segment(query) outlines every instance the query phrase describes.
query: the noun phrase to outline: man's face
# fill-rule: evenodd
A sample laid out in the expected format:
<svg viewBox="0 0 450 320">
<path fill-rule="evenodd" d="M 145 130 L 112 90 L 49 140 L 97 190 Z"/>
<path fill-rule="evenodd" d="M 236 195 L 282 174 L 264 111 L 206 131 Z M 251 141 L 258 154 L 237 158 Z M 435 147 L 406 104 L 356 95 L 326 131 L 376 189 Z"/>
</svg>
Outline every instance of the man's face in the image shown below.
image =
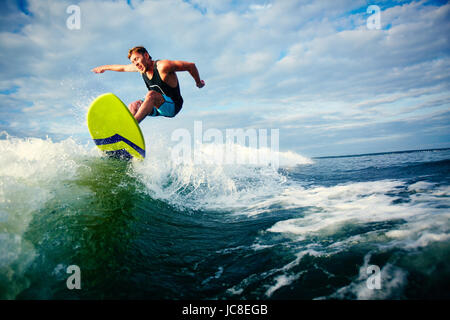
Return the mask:
<svg viewBox="0 0 450 320">
<path fill-rule="evenodd" d="M 139 71 L 139 72 L 143 73 L 147 71 L 148 65 L 150 60 L 148 54 L 145 54 L 143 55 L 139 53 L 135 52 L 134 51 L 130 57 L 130 61 L 136 66 Z"/>
</svg>

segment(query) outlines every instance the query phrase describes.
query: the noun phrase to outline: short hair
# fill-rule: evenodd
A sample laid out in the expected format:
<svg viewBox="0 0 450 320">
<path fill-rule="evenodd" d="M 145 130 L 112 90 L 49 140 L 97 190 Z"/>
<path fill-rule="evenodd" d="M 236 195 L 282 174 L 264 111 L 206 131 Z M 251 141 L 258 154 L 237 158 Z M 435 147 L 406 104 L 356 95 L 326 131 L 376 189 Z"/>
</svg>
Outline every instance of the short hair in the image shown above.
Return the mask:
<svg viewBox="0 0 450 320">
<path fill-rule="evenodd" d="M 128 55 L 128 59 L 130 59 L 131 55 L 135 52 L 139 53 L 143 55 L 144 55 L 146 52 L 149 56 L 151 60 L 152 58 L 149 54 L 145 47 L 141 46 L 137 46 L 130 49 L 129 48 Z"/>
</svg>

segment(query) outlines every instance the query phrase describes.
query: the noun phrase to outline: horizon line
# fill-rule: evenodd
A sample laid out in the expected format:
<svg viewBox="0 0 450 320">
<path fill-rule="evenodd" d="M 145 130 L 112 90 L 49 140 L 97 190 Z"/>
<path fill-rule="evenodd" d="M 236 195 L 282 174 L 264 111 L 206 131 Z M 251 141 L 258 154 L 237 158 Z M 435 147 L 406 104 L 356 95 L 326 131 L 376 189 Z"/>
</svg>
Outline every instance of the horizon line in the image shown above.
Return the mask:
<svg viewBox="0 0 450 320">
<path fill-rule="evenodd" d="M 372 153 L 356 154 L 342 155 L 326 156 L 312 157 L 312 159 L 316 159 L 335 158 L 351 157 L 368 156 L 378 155 L 389 154 L 410 153 L 415 152 L 424 152 L 439 151 L 450 150 L 450 146 L 445 148 L 437 148 L 421 149 L 409 150 L 395 151 L 391 151 Z"/>
</svg>

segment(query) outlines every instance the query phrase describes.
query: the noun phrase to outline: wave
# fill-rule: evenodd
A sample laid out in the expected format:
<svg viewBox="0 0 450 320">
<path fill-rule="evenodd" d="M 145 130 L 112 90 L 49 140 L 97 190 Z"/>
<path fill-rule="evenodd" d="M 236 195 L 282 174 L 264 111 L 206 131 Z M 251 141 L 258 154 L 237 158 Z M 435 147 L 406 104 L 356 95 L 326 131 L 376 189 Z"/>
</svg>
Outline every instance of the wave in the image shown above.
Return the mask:
<svg viewBox="0 0 450 320">
<path fill-rule="evenodd" d="M 191 296 L 245 298 L 280 298 L 294 290 L 296 297 L 327 299 L 370 299 L 401 298 L 410 283 L 408 273 L 410 267 L 425 274 L 428 265 L 440 263 L 439 257 L 446 253 L 449 236 L 448 196 L 450 192 L 444 177 L 436 178 L 449 164 L 439 156 L 422 161 L 413 154 L 408 158 L 362 159 L 361 164 L 353 159 L 340 163 L 327 159 L 312 160 L 292 152 L 262 151 L 280 159 L 280 170 L 269 164 L 228 163 L 210 160 L 228 146 L 213 144 L 196 145 L 197 159 L 181 162 L 173 157 L 174 144 L 161 136 L 153 137 L 146 160 L 126 162 L 103 157 L 92 143 L 82 143 L 72 138 L 56 142 L 51 139 L 18 138 L 2 133 L 0 137 L 0 297 L 6 299 L 20 298 L 87 297 L 121 297 L 119 292 L 110 292 L 102 287 L 111 283 L 122 284 L 122 289 L 137 285 L 136 296 L 169 297 Z M 64 282 L 66 266 L 78 262 L 87 270 L 97 270 L 85 276 L 98 286 L 71 296 L 63 283 L 51 286 L 61 291 L 51 292 L 47 283 Z M 385 291 L 368 291 L 366 268 L 373 263 L 379 263 Z M 330 281 L 330 290 L 314 285 L 304 289 L 305 280 L 314 278 L 315 271 Z M 135 271 L 142 267 L 169 270 L 164 274 L 170 281 L 161 288 L 156 278 L 160 273 L 151 272 L 143 274 Z M 256 150 L 239 145 L 233 145 L 227 149 L 236 158 L 247 158 Z M 175 265 L 183 269 L 181 279 L 170 272 Z M 411 176 L 401 173 L 414 167 L 415 175 Z M 416 252 L 424 252 L 430 256 L 416 259 Z M 355 274 L 350 267 L 358 263 L 362 266 Z M 380 175 L 384 166 L 392 169 L 388 174 Z M 198 246 L 199 251 L 188 253 L 192 246 Z M 148 280 L 140 286 L 139 275 Z M 248 268 L 231 268 L 242 265 L 244 260 Z M 129 279 L 124 266 L 131 269 Z M 117 272 L 109 275 L 106 269 Z"/>
<path fill-rule="evenodd" d="M 36 245 L 52 246 L 53 238 L 77 238 L 75 230 L 99 223 L 92 219 L 109 219 L 104 215 L 115 216 L 126 214 L 130 206 L 139 206 L 147 213 L 151 212 L 153 201 L 161 200 L 173 207 L 182 210 L 233 210 L 237 208 L 245 208 L 248 203 L 270 195 L 281 189 L 286 178 L 270 166 L 252 165 L 231 165 L 180 163 L 172 160 L 171 147 L 164 139 L 155 139 L 150 148 L 149 156 L 143 161 L 133 161 L 129 163 L 104 158 L 92 143 L 83 144 L 71 138 L 56 142 L 50 139 L 12 137 L 3 131 L 0 138 L 0 297 L 8 299 L 14 298 L 28 286 L 30 279 L 24 275 L 38 255 Z M 280 154 L 289 166 L 310 162 L 307 158 L 289 152 Z M 108 227 L 102 226 L 106 239 L 111 234 L 119 235 L 121 222 L 116 224 L 118 229 L 114 229 L 110 222 Z M 223 146 L 206 145 L 199 151 L 205 155 Z M 233 150 L 239 156 L 253 151 L 237 145 Z M 82 238 L 74 241 L 73 247 L 85 246 Z M 57 263 L 59 269 L 48 271 L 54 273 L 63 270 L 64 263 Z M 88 224 L 80 227 L 80 221 Z M 51 228 L 52 236 L 48 234 Z M 78 217 L 73 221 L 72 216 Z"/>
<path fill-rule="evenodd" d="M 75 175 L 80 164 L 77 158 L 88 153 L 84 148 L 71 139 L 56 143 L 49 139 L 44 140 L 36 138 L 21 139 L 12 137 L 2 132 L 2 140 L 0 140 L 0 223 L 1 227 L 0 256 L 0 284 L 3 298 L 14 298 L 17 293 L 27 286 L 27 282 L 22 273 L 34 258 L 35 252 L 32 243 L 25 239 L 24 235 L 35 214 L 54 196 L 54 191 L 59 189 L 63 190 L 65 186 L 65 181 L 69 180 Z M 13 283 L 11 286 L 11 279 L 16 279 Z"/>
</svg>

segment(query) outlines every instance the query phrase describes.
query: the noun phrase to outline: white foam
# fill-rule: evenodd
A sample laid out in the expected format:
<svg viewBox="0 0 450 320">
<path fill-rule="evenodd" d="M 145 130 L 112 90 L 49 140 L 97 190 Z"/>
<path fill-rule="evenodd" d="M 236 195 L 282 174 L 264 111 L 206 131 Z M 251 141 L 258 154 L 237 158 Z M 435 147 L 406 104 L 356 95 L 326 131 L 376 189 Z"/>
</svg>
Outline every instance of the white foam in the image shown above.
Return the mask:
<svg viewBox="0 0 450 320">
<path fill-rule="evenodd" d="M 218 271 L 213 275 L 215 276 L 211 276 L 202 281 L 202 285 L 204 285 L 211 281 L 211 280 L 218 279 L 220 278 L 224 270 L 224 268 L 223 267 L 219 266 Z"/>
<path fill-rule="evenodd" d="M 275 268 L 264 272 L 260 274 L 253 274 L 249 276 L 243 280 L 238 284 L 227 290 L 228 293 L 233 295 L 236 294 L 241 295 L 245 288 L 253 283 L 262 279 L 272 279 L 273 285 L 268 285 L 265 294 L 268 298 L 276 291 L 285 286 L 289 285 L 296 280 L 300 278 L 305 271 L 295 273 L 291 270 L 299 264 L 303 257 L 307 255 L 316 256 L 320 256 L 325 255 L 313 249 L 308 248 L 296 254 L 296 258 L 294 260 L 279 268 Z M 254 249 L 258 251 L 258 248 Z"/>
<path fill-rule="evenodd" d="M 274 245 L 276 244 L 270 245 L 264 245 L 257 243 L 251 245 L 251 249 L 253 249 L 255 251 L 263 250 L 269 248 L 276 246 Z"/>
<path fill-rule="evenodd" d="M 364 257 L 364 263 L 360 268 L 358 277 L 351 282 L 350 284 L 339 289 L 328 297 L 321 297 L 317 299 L 327 298 L 336 299 L 346 299 L 369 300 L 378 300 L 396 297 L 400 298 L 402 296 L 404 288 L 407 282 L 407 272 L 400 268 L 389 263 L 380 268 L 380 273 L 376 276 L 379 276 L 380 284 L 379 288 L 370 286 L 368 283 L 370 281 L 369 277 L 375 276 L 367 271 L 370 265 L 370 253 Z"/>
<path fill-rule="evenodd" d="M 434 186 L 434 184 L 427 182 L 423 181 L 419 181 L 415 183 L 408 186 L 408 191 L 422 192 L 428 190 Z"/>
<path fill-rule="evenodd" d="M 223 153 L 223 145 L 213 144 L 201 144 L 196 151 L 195 158 L 188 158 L 181 162 L 172 156 L 172 149 L 174 144 L 163 137 L 153 138 L 149 155 L 144 162 L 135 163 L 135 173 L 137 178 L 145 184 L 152 197 L 162 199 L 174 205 L 192 209 L 222 210 L 237 212 L 248 212 L 249 208 L 257 208 L 262 201 L 282 191 L 286 182 L 286 178 L 270 165 L 243 163 L 244 164 L 234 163 L 230 164 L 214 161 L 214 155 Z M 280 154 L 283 158 L 282 163 L 292 165 L 311 163 L 309 159 L 290 152 Z M 247 158 L 254 150 L 236 144 L 228 150 L 233 153 L 235 158 Z"/>
<path fill-rule="evenodd" d="M 402 220 L 406 221 L 405 230 L 391 230 L 386 233 L 387 237 L 400 238 L 416 235 L 420 232 L 433 232 L 437 229 L 439 234 L 448 232 L 448 223 L 449 213 L 439 207 L 439 203 L 444 204 L 446 199 L 438 196 L 443 194 L 442 190 L 435 191 L 428 194 L 411 195 L 412 202 L 404 203 L 393 203 L 398 197 L 387 194 L 395 192 L 397 188 L 405 188 L 405 183 L 401 181 L 386 180 L 382 181 L 354 183 L 329 187 L 319 187 L 307 189 L 301 188 L 288 188 L 280 195 L 269 200 L 266 206 L 276 203 L 290 209 L 304 208 L 304 214 L 298 218 L 280 221 L 267 230 L 273 232 L 294 234 L 300 237 L 319 233 L 324 235 L 334 233 L 344 226 L 351 224 L 356 224 L 385 221 Z M 430 183 L 414 184 L 413 189 L 429 189 Z M 436 208 L 430 207 L 430 201 L 436 201 Z M 426 239 L 446 239 L 442 237 L 431 236 Z"/>
<path fill-rule="evenodd" d="M 192 161 L 196 164 L 216 164 L 224 165 L 226 164 L 243 165 L 248 164 L 254 166 L 263 166 L 272 165 L 284 167 L 293 167 L 298 165 L 314 163 L 311 159 L 308 158 L 291 151 L 283 152 L 266 148 L 254 148 L 236 143 L 228 143 L 224 144 L 212 143 L 196 143 L 191 151 L 191 157 L 183 158 L 184 162 Z"/>
<path fill-rule="evenodd" d="M 0 177 L 27 178 L 34 178 L 40 180 L 47 180 L 52 179 L 59 175 L 72 174 L 76 166 L 74 158 L 84 155 L 91 154 L 87 149 L 71 138 L 58 142 L 54 142 L 50 139 L 29 138 L 23 139 L 6 136 L 8 138 L 4 140 L 0 140 Z"/>
<path fill-rule="evenodd" d="M 406 244 L 405 247 L 411 249 L 411 248 L 416 249 L 421 247 L 425 247 L 431 244 L 431 243 L 440 242 L 445 242 L 449 240 L 450 240 L 450 234 L 443 233 L 439 234 L 428 233 L 424 233 L 416 240 Z"/>
<path fill-rule="evenodd" d="M 234 287 L 230 288 L 229 287 L 226 291 L 228 294 L 232 295 L 236 295 L 240 296 L 242 293 L 244 289 L 245 288 L 240 288 L 238 289 Z"/>
<path fill-rule="evenodd" d="M 290 284 L 294 281 L 298 279 L 300 276 L 300 274 L 296 274 L 294 275 L 290 275 L 288 276 L 284 275 L 280 275 L 275 278 L 275 282 L 277 282 L 267 290 L 265 294 L 266 294 L 267 297 L 269 297 L 277 290 L 284 286 L 286 286 Z"/>
<path fill-rule="evenodd" d="M 69 179 L 76 174 L 76 170 L 79 166 L 74 159 L 77 155 L 89 153 L 84 148 L 71 139 L 66 140 L 56 143 L 49 139 L 44 140 L 36 138 L 22 139 L 7 136 L 6 140 L 0 140 L 0 209 L 3 216 L 7 216 L 7 224 L 16 223 L 15 230 L 25 230 L 31 218 L 28 214 L 39 209 L 41 205 L 47 201 L 51 195 L 51 191 L 65 179 Z"/>
<path fill-rule="evenodd" d="M 387 181 L 365 182 L 341 185 L 330 187 L 320 187 L 305 189 L 300 187 L 286 189 L 281 195 L 271 200 L 271 202 L 277 202 L 285 208 L 291 209 L 298 208 L 305 208 L 307 209 L 303 217 L 286 220 L 279 222 L 268 230 L 272 232 L 287 232 L 299 235 L 304 235 L 327 230 L 331 232 L 345 224 L 351 222 L 370 222 L 404 218 L 415 213 L 409 210 L 399 210 L 390 204 L 392 199 L 384 193 L 398 186 L 403 186 L 401 181 Z"/>
</svg>

